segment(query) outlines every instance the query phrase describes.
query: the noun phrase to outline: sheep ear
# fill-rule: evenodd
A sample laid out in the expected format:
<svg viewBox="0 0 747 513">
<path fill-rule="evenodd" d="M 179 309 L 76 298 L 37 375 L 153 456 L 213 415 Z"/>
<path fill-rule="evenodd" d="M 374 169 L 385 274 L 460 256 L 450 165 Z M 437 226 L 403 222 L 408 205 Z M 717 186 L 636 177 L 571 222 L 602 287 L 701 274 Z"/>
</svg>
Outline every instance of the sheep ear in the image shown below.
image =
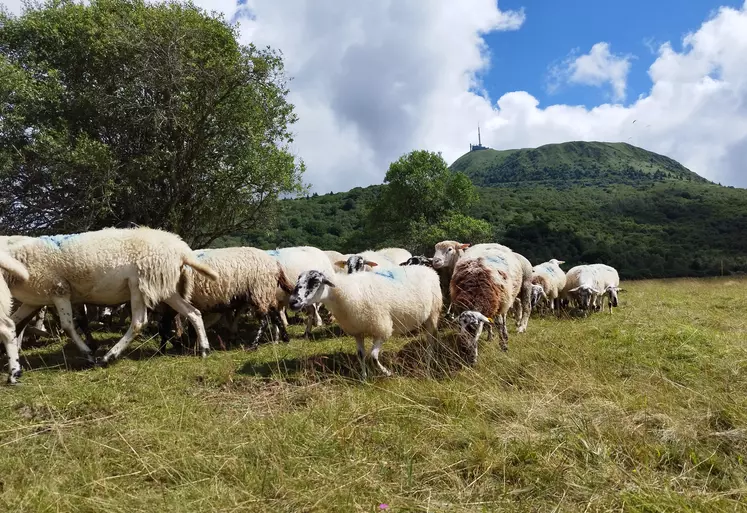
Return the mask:
<svg viewBox="0 0 747 513">
<path fill-rule="evenodd" d="M 575 292 L 581 287 L 576 287 L 574 288 L 569 290 L 568 292 Z"/>
<path fill-rule="evenodd" d="M 625 289 L 621 288 L 618 287 L 617 290 L 617 292 L 625 292 Z"/>
<path fill-rule="evenodd" d="M 375 262 L 371 261 L 365 261 L 365 265 L 367 265 L 371 267 L 375 267 L 379 265 Z"/>
<path fill-rule="evenodd" d="M 463 244 L 459 244 L 457 245 L 457 249 L 465 250 L 465 249 L 469 248 L 471 244 L 467 243 Z"/>
<path fill-rule="evenodd" d="M 493 321 L 492 319 L 478 312 L 477 313 L 477 318 L 482 322 L 492 323 Z"/>
<path fill-rule="evenodd" d="M 565 261 L 559 261 L 561 260 L 557 261 L 557 265 L 560 265 L 565 264 Z"/>
<path fill-rule="evenodd" d="M 342 260 L 341 260 L 334 263 L 335 266 L 340 268 L 344 268 L 346 264 L 346 261 Z"/>
<path fill-rule="evenodd" d="M 322 283 L 330 287 L 334 288 L 336 287 L 335 284 L 325 277 L 325 278 L 322 279 Z"/>
</svg>

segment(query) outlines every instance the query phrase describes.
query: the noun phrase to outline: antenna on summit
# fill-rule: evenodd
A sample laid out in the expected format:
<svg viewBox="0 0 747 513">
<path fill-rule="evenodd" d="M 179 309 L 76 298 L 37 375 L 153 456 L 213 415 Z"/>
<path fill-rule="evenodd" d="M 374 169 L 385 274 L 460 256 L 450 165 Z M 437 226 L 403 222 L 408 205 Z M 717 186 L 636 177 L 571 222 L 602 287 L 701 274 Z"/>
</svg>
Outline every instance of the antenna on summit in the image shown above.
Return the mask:
<svg viewBox="0 0 747 513">
<path fill-rule="evenodd" d="M 480 150 L 489 149 L 486 147 L 481 145 L 481 135 L 480 126 L 478 122 L 478 144 L 476 145 L 470 144 L 470 152 Z"/>
</svg>

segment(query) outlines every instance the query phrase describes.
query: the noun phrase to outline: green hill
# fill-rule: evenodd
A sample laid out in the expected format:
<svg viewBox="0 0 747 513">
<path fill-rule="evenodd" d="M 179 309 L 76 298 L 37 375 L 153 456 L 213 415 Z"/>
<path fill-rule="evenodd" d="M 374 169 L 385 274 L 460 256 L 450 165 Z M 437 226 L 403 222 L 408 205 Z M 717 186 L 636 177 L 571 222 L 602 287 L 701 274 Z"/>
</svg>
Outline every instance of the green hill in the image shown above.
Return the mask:
<svg viewBox="0 0 747 513">
<path fill-rule="evenodd" d="M 453 170 L 463 172 L 478 186 L 488 186 L 514 182 L 571 181 L 590 179 L 610 183 L 624 183 L 652 177 L 659 179 L 673 178 L 704 182 L 708 181 L 670 158 L 624 143 L 579 142 L 551 144 L 536 148 L 500 151 L 488 149 L 469 152 L 458 159 L 450 166 Z"/>
<path fill-rule="evenodd" d="M 479 186 L 487 182 L 491 187 L 478 186 L 480 200 L 469 215 L 488 221 L 494 227 L 494 238 L 522 253 L 534 263 L 556 258 L 566 260 L 567 267 L 581 263 L 604 262 L 617 268 L 623 278 L 698 276 L 747 273 L 747 191 L 713 184 L 668 158 L 625 144 L 589 143 L 568 143 L 529 150 L 502 151 L 480 150 L 463 156 L 452 165 L 452 169 L 465 171 Z M 361 241 L 359 234 L 366 207 L 381 189 L 379 185 L 337 193 L 281 201 L 276 229 L 240 234 L 221 242 L 225 244 L 247 244 L 265 248 L 307 244 L 322 248 L 350 252 L 378 246 L 375 240 Z M 580 177 L 561 178 L 569 169 L 581 171 Z M 590 155 L 601 155 L 597 161 Z"/>
</svg>

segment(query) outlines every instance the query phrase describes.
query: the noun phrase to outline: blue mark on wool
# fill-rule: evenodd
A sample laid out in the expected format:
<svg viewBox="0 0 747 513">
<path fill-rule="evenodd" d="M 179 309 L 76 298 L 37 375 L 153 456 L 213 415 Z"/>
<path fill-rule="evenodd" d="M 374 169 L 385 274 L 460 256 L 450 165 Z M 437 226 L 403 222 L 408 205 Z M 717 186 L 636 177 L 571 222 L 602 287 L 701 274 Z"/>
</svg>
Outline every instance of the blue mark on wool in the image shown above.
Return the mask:
<svg viewBox="0 0 747 513">
<path fill-rule="evenodd" d="M 44 236 L 38 237 L 42 240 L 58 248 L 66 241 L 77 236 L 74 234 L 66 234 L 68 235 L 62 235 Z"/>
<path fill-rule="evenodd" d="M 500 256 L 487 256 L 486 260 L 491 263 L 500 266 L 506 266 L 507 262 L 505 258 Z"/>
<path fill-rule="evenodd" d="M 273 257 L 278 257 L 279 255 L 279 250 L 275 249 L 276 250 L 265 250 L 265 252 L 269 255 Z"/>
<path fill-rule="evenodd" d="M 210 252 L 210 250 L 207 250 L 203 249 L 201 250 L 197 250 L 193 252 L 197 258 L 199 260 L 200 260 L 206 257 Z"/>
<path fill-rule="evenodd" d="M 394 274 L 391 270 L 387 270 L 385 271 L 375 271 L 374 274 L 385 277 L 386 278 L 394 280 L 395 278 Z"/>
</svg>

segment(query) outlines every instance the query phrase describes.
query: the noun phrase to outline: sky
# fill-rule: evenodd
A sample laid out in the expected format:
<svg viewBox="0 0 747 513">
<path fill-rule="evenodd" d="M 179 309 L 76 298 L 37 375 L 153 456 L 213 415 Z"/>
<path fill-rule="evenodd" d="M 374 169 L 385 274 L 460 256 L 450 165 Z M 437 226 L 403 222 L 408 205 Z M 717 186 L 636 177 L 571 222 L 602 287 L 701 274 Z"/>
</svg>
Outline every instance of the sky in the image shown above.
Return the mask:
<svg viewBox="0 0 747 513">
<path fill-rule="evenodd" d="M 224 14 L 227 20 L 238 22 L 242 41 L 281 49 L 290 81 L 290 98 L 299 117 L 291 150 L 307 164 L 304 180 L 319 194 L 382 182 L 389 164 L 414 148 L 439 151 L 450 164 L 477 142 L 477 124 L 481 127 L 483 144 L 499 150 L 575 140 L 626 142 L 672 157 L 711 181 L 747 188 L 747 2 L 743 0 L 671 0 L 611 2 L 580 0 L 355 0 L 195 0 L 195 4 Z M 20 0 L 1 0 L 13 12 L 20 12 Z"/>
</svg>

